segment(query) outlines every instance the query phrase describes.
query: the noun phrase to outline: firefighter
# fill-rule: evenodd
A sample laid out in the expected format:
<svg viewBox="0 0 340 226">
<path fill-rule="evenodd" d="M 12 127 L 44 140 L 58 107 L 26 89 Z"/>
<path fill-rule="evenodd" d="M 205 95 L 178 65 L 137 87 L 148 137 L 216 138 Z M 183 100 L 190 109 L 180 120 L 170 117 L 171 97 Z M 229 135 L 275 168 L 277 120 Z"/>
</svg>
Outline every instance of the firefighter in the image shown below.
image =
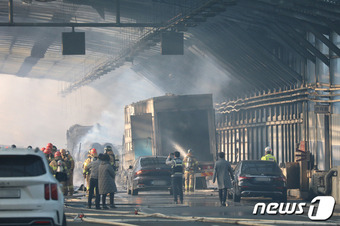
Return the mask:
<svg viewBox="0 0 340 226">
<path fill-rule="evenodd" d="M 46 157 L 47 161 L 48 159 L 48 164 L 50 164 L 52 162 L 53 158 L 53 157 L 52 153 L 51 148 L 47 147 L 48 148 L 44 149 L 44 153 Z"/>
<path fill-rule="evenodd" d="M 52 150 L 53 145 L 51 144 L 53 143 L 49 143 L 46 145 L 46 149 L 49 148 Z"/>
<path fill-rule="evenodd" d="M 270 161 L 275 161 L 276 163 L 276 158 L 272 155 L 272 151 L 271 146 L 270 148 L 269 146 L 265 148 L 265 151 L 266 155 L 261 158 L 261 160 Z"/>
<path fill-rule="evenodd" d="M 57 151 L 54 156 L 54 160 L 50 163 L 50 166 L 55 177 L 60 183 L 62 187 L 62 191 L 64 194 L 65 196 L 67 193 L 67 189 L 66 185 L 67 179 L 67 167 L 65 163 L 62 159 L 60 151 Z"/>
<path fill-rule="evenodd" d="M 52 154 L 55 154 L 58 150 L 56 146 L 54 145 L 52 145 Z"/>
<path fill-rule="evenodd" d="M 64 149 L 61 149 L 60 151 L 62 160 L 64 161 L 67 167 L 67 178 L 66 189 L 66 193 L 68 193 L 71 197 L 73 194 L 73 177 L 74 165 L 74 161 L 72 157 L 69 152 Z"/>
<path fill-rule="evenodd" d="M 97 158 L 98 157 L 97 154 L 97 150 L 94 148 L 92 148 L 89 152 L 88 157 L 83 164 L 83 175 L 86 181 L 86 188 L 87 194 L 88 194 L 90 183 L 90 171 L 88 167 L 88 166 L 91 162 L 93 157 Z"/>
<path fill-rule="evenodd" d="M 190 149 L 189 149 L 187 154 L 183 161 L 184 170 L 185 184 L 185 191 L 194 191 L 195 176 L 195 172 L 198 167 L 198 162 L 194 156 L 193 153 L 194 152 Z"/>
<path fill-rule="evenodd" d="M 114 154 L 111 146 L 107 146 L 104 148 L 105 154 L 108 154 L 110 158 L 110 163 L 114 170 L 116 171 L 118 170 L 118 166 L 117 161 Z"/>
</svg>

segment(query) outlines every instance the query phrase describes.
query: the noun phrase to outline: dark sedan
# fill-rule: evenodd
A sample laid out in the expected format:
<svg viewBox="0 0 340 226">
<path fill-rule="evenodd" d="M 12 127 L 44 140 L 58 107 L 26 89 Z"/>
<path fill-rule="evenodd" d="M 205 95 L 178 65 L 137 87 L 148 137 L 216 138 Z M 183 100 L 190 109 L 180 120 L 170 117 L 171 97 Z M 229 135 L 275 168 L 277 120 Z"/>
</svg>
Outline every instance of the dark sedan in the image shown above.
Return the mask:
<svg viewBox="0 0 340 226">
<path fill-rule="evenodd" d="M 233 183 L 232 195 L 235 202 L 239 202 L 242 197 L 269 197 L 273 198 L 273 200 L 281 202 L 287 202 L 287 194 L 286 179 L 281 170 L 278 166 L 276 162 L 269 161 L 255 160 L 246 160 L 238 163 L 235 169 L 234 173 L 235 179 Z"/>
<path fill-rule="evenodd" d="M 165 162 L 167 157 L 161 156 L 143 156 L 136 159 L 134 165 L 129 167 L 127 179 L 127 194 L 138 195 L 138 191 L 162 190 L 169 190 L 172 194 L 171 187 L 171 170 L 170 166 L 166 165 Z"/>
</svg>

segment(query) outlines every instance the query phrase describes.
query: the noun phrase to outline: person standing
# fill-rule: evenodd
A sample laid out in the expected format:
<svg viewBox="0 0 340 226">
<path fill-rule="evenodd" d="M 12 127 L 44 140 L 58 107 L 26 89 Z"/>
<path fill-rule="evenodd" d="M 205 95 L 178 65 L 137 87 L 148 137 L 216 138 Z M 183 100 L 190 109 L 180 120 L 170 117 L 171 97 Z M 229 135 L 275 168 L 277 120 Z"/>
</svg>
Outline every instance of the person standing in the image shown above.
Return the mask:
<svg viewBox="0 0 340 226">
<path fill-rule="evenodd" d="M 94 148 L 92 148 L 89 152 L 88 154 L 88 158 L 84 161 L 83 166 L 83 174 L 84 178 L 86 181 L 86 193 L 88 194 L 90 183 L 90 172 L 88 168 L 88 165 L 91 163 L 92 159 L 92 158 L 96 157 L 96 158 L 98 157 L 97 152 L 98 151 Z"/>
<path fill-rule="evenodd" d="M 117 208 L 114 204 L 114 193 L 117 192 L 117 188 L 115 182 L 115 172 L 113 168 L 110 164 L 110 159 L 109 155 L 105 154 L 103 154 L 102 160 L 99 166 L 98 175 L 98 181 L 99 193 L 102 197 L 102 203 L 103 209 L 108 209 L 107 205 L 106 204 L 106 197 L 109 192 L 110 195 L 110 207 L 113 208 Z"/>
<path fill-rule="evenodd" d="M 183 159 L 184 170 L 185 186 L 185 191 L 194 191 L 195 176 L 195 172 L 198 167 L 198 162 L 195 157 L 194 158 L 193 151 L 190 149 L 189 148 L 187 156 Z"/>
<path fill-rule="evenodd" d="M 96 191 L 96 195 L 95 202 L 96 209 L 100 209 L 100 197 L 98 185 L 98 177 L 99 165 L 100 165 L 103 154 L 101 152 L 98 156 L 98 160 L 95 156 L 92 160 L 93 160 L 88 166 L 89 171 L 90 169 L 90 184 L 89 189 L 88 204 L 88 208 L 91 209 L 92 200 L 94 192 L 94 190 Z"/>
<path fill-rule="evenodd" d="M 52 172 L 55 177 L 60 183 L 60 186 L 61 184 L 63 194 L 67 193 L 66 183 L 67 179 L 67 167 L 61 157 L 61 153 L 58 151 L 57 151 L 54 156 L 54 158 L 50 164 L 50 166 L 52 170 Z"/>
<path fill-rule="evenodd" d="M 169 165 L 171 165 L 171 173 L 172 185 L 174 200 L 175 204 L 178 204 L 178 197 L 179 195 L 180 203 L 183 204 L 183 186 L 182 182 L 183 178 L 183 162 L 181 158 L 180 160 L 180 154 L 177 150 L 175 153 L 174 151 L 174 158 L 172 159 L 171 153 L 166 160 L 166 164 Z"/>
<path fill-rule="evenodd" d="M 219 154 L 219 158 L 220 159 L 215 162 L 213 178 L 213 182 L 214 184 L 217 178 L 217 182 L 219 191 L 219 197 L 221 205 L 222 206 L 226 206 L 227 190 L 231 188 L 232 186 L 231 179 L 234 180 L 234 178 L 233 171 L 229 162 L 225 160 L 225 154 L 224 152 L 220 152 Z"/>
<path fill-rule="evenodd" d="M 106 146 L 104 149 L 104 153 L 109 155 L 110 159 L 110 165 L 114 168 L 115 172 L 117 168 L 116 165 L 116 161 L 115 156 L 114 154 L 111 146 Z"/>
<path fill-rule="evenodd" d="M 68 177 L 66 184 L 66 191 L 67 189 L 66 195 L 67 193 L 71 196 L 73 196 L 73 190 L 74 192 L 73 183 L 73 179 L 74 165 L 74 161 L 72 157 L 69 152 L 64 149 L 60 149 L 61 157 L 65 164 L 66 164 L 67 168 L 67 179 Z"/>
<path fill-rule="evenodd" d="M 276 162 L 276 158 L 272 155 L 272 150 L 269 146 L 265 148 L 265 151 L 266 155 L 261 158 L 261 160 L 268 161 L 272 161 Z"/>
<path fill-rule="evenodd" d="M 54 157 L 53 159 L 53 156 L 51 148 L 47 147 L 48 148 L 44 149 L 44 153 L 47 160 L 49 164 L 53 161 Z"/>
</svg>

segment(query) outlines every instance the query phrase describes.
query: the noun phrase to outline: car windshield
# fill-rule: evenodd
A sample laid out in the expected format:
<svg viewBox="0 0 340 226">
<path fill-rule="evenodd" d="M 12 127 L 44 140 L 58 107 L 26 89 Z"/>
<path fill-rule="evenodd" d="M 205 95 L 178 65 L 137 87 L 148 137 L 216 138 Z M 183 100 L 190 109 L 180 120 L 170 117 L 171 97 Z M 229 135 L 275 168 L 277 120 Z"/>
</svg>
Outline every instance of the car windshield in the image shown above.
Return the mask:
<svg viewBox="0 0 340 226">
<path fill-rule="evenodd" d="M 0 158 L 0 177 L 25 177 L 38 176 L 42 175 L 46 173 L 46 170 L 43 162 L 41 158 L 41 157 L 34 155 L 2 155 Z"/>
<path fill-rule="evenodd" d="M 143 167 L 147 166 L 160 165 L 165 165 L 166 158 L 162 158 L 158 157 L 159 158 L 142 158 L 141 161 L 141 166 Z"/>
<path fill-rule="evenodd" d="M 258 175 L 274 176 L 281 175 L 281 171 L 277 165 L 276 163 L 272 162 L 264 161 L 260 161 L 262 162 L 244 162 L 242 165 L 241 174 Z"/>
</svg>

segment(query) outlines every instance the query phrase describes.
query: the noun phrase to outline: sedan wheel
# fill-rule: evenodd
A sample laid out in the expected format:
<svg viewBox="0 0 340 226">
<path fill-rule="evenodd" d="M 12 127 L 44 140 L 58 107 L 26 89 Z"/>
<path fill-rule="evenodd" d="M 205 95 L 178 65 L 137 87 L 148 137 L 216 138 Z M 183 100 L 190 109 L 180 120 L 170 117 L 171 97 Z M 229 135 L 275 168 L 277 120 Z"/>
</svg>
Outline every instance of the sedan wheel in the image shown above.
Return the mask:
<svg viewBox="0 0 340 226">
<path fill-rule="evenodd" d="M 138 195 L 138 190 L 136 189 L 132 189 L 131 191 L 133 196 Z"/>
<path fill-rule="evenodd" d="M 127 191 L 126 189 L 127 193 L 127 194 L 131 194 L 131 190 L 129 186 L 129 183 L 127 181 L 126 187 Z"/>
<path fill-rule="evenodd" d="M 237 191 L 235 186 L 234 188 L 233 197 L 233 201 L 236 202 L 240 202 L 241 198 L 241 196 L 239 195 L 237 195 Z"/>
</svg>

